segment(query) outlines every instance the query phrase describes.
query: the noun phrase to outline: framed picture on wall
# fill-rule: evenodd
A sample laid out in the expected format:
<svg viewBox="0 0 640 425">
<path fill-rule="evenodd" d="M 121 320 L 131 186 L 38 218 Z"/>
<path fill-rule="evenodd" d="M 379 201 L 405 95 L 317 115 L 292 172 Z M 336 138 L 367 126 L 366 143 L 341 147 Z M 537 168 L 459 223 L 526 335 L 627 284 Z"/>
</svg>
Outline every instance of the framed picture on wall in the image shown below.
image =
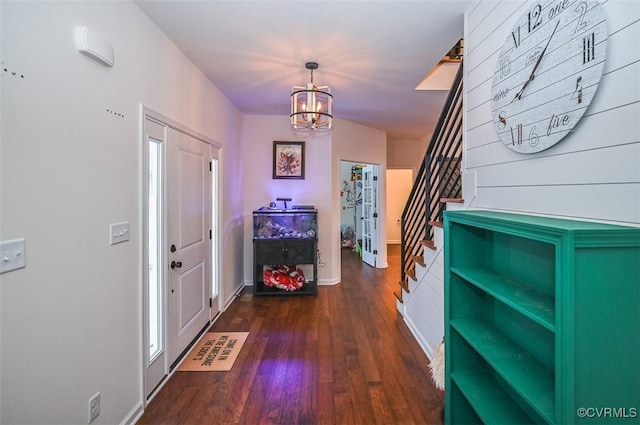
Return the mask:
<svg viewBox="0 0 640 425">
<path fill-rule="evenodd" d="M 273 179 L 305 179 L 305 142 L 273 141 Z"/>
</svg>

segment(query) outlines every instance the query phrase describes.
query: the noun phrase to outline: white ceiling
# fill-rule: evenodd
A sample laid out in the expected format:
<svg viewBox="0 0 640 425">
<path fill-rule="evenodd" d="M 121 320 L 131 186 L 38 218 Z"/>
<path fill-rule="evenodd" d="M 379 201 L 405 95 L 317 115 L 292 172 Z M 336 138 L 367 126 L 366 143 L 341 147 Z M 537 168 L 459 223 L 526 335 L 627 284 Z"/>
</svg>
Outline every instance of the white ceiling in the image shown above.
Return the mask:
<svg viewBox="0 0 640 425">
<path fill-rule="evenodd" d="M 314 72 L 314 84 L 330 86 L 334 97 L 333 116 L 388 131 L 388 138 L 420 138 L 430 132 L 438 117 L 446 95 L 445 91 L 415 91 L 416 87 L 437 63 L 463 35 L 463 12 L 474 0 L 252 0 L 133 0 L 140 8 L 208 77 L 242 112 L 248 115 L 290 115 L 289 93 L 294 85 L 307 85 L 310 75 L 303 65 L 309 61 L 319 62 L 319 69 Z"/>
</svg>

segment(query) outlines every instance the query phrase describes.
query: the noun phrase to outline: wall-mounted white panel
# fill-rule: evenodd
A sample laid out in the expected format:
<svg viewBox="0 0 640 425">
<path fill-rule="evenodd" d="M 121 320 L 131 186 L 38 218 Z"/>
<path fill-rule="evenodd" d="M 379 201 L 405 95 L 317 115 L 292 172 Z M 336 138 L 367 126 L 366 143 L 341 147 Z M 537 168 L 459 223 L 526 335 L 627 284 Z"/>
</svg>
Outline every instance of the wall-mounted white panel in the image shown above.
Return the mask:
<svg viewBox="0 0 640 425">
<path fill-rule="evenodd" d="M 608 110 L 638 101 L 638 96 L 640 96 L 640 66 L 640 61 L 620 68 L 614 71 L 603 75 L 599 86 L 592 103 L 584 115 L 587 116 L 604 110 Z"/>
<path fill-rule="evenodd" d="M 601 4 L 606 18 L 608 31 L 610 35 L 627 28 L 631 25 L 637 25 L 638 15 L 640 12 L 640 2 L 633 0 L 601 0 Z"/>
<path fill-rule="evenodd" d="M 479 99 L 471 99 L 466 103 L 478 105 L 467 115 L 467 129 L 472 130 L 479 126 L 487 123 L 491 123 L 491 112 L 489 98 L 489 91 L 485 91 L 485 94 L 478 92 L 480 94 Z"/>
<path fill-rule="evenodd" d="M 498 142 L 499 140 L 497 135 L 495 132 L 492 122 L 485 122 L 485 123 L 471 130 L 467 133 L 467 137 L 466 144 L 467 149 L 472 150 L 486 145 L 492 143 Z"/>
<path fill-rule="evenodd" d="M 578 152 L 567 155 L 551 155 L 535 159 L 526 157 L 519 161 L 490 166 L 478 173 L 477 184 L 479 188 L 488 187 L 521 186 L 537 185 L 544 186 L 552 185 L 621 184 L 632 182 L 636 183 L 640 182 L 640 141 L 633 144 L 627 144 L 614 147 Z M 616 163 L 615 169 L 598 165 L 603 163 Z"/>
<path fill-rule="evenodd" d="M 486 25 L 487 22 L 502 22 L 511 12 L 512 7 L 504 7 L 504 2 L 491 0 L 492 1 L 483 1 L 469 14 L 467 24 L 467 34 L 465 38 L 465 55 L 473 53 L 477 49 L 479 44 L 488 36 L 486 35 L 497 27 L 493 25 Z M 467 44 L 466 39 L 472 41 L 471 45 Z"/>
<path fill-rule="evenodd" d="M 587 220 L 594 220 L 633 225 L 640 224 L 640 182 L 629 184 L 617 184 L 546 186 L 508 187 L 478 188 L 478 196 L 471 206 L 475 209 L 487 209 L 575 218 Z"/>
<path fill-rule="evenodd" d="M 13 240 L 0 242 L 0 273 L 3 273 L 19 269 L 26 267 L 26 240 L 23 238 Z"/>
<path fill-rule="evenodd" d="M 75 30 L 75 38 L 76 46 L 80 52 L 100 63 L 105 66 L 112 67 L 114 63 L 114 52 L 113 45 L 95 32 L 86 27 L 77 27 Z"/>
<path fill-rule="evenodd" d="M 630 39 L 640 40 L 640 25 L 631 25 L 619 30 L 613 34 L 609 34 L 607 46 L 607 56 L 605 66 L 603 73 L 607 74 L 622 67 L 640 60 L 640 43 L 626 43 L 625 40 Z"/>
</svg>

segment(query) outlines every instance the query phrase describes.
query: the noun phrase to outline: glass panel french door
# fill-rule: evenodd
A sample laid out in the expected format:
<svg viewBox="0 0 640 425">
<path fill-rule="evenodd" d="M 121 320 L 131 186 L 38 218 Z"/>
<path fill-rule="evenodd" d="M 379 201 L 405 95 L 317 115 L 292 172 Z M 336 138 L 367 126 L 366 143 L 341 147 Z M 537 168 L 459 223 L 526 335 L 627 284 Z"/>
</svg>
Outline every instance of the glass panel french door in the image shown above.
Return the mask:
<svg viewBox="0 0 640 425">
<path fill-rule="evenodd" d="M 362 260 L 373 267 L 376 266 L 377 243 L 376 202 L 376 195 L 374 175 L 374 165 L 367 165 L 363 168 L 362 217 Z"/>
</svg>

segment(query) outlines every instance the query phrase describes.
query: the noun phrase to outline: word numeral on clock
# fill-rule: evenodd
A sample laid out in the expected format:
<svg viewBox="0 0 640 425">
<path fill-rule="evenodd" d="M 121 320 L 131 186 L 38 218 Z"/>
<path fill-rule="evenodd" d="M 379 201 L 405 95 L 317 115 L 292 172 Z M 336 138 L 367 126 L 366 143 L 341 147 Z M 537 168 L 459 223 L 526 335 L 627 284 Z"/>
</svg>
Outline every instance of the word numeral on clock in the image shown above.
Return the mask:
<svg viewBox="0 0 640 425">
<path fill-rule="evenodd" d="M 583 38 L 583 65 L 595 58 L 595 33 L 591 33 L 591 34 Z"/>
<path fill-rule="evenodd" d="M 512 145 L 516 145 L 516 141 L 518 145 L 522 144 L 522 140 L 523 130 L 522 124 L 518 124 L 516 127 L 516 133 L 514 137 L 514 129 L 515 128 L 511 127 L 511 131 Z"/>
<path fill-rule="evenodd" d="M 541 12 L 542 14 L 542 7 L 539 3 L 533 10 L 528 13 L 528 31 L 529 33 L 536 29 L 541 23 L 542 21 Z"/>
<path fill-rule="evenodd" d="M 576 33 L 585 28 L 587 24 L 584 19 L 588 9 L 587 3 L 585 2 L 581 2 L 575 10 L 576 12 L 580 13 L 580 17 L 577 24 L 575 31 Z"/>
</svg>

